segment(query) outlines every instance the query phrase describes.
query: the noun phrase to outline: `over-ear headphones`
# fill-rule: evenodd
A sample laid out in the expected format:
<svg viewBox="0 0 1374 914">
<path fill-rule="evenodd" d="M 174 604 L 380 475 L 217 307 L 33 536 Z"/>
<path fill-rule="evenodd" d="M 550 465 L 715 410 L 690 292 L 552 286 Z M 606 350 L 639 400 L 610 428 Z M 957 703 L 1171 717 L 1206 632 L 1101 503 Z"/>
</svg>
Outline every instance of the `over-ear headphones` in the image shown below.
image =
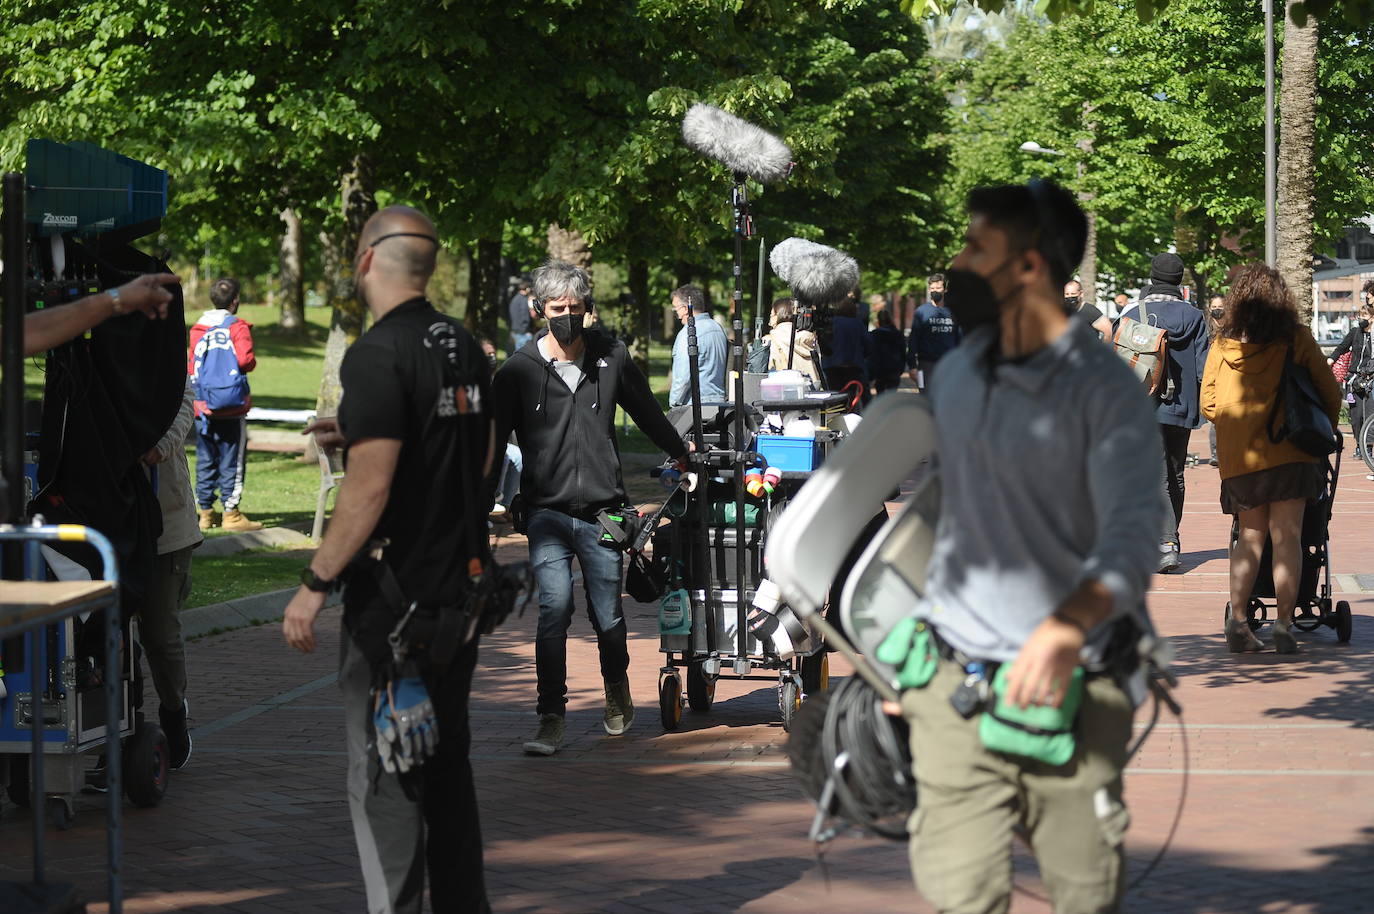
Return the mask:
<svg viewBox="0 0 1374 914">
<path fill-rule="evenodd" d="M 531 297 L 532 306 L 537 316 L 542 319 L 546 317 L 542 300 L 537 298 Z M 589 314 L 593 312 L 595 307 L 594 299 L 589 296 L 585 301 L 585 313 Z"/>
</svg>

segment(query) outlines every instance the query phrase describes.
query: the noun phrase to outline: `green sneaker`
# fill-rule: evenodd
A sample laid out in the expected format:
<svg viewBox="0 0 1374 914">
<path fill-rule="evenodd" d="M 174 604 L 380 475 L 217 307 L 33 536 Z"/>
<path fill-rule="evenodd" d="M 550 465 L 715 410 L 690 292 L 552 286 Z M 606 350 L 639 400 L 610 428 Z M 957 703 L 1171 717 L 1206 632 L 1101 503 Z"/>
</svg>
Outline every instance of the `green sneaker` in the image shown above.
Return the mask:
<svg viewBox="0 0 1374 914">
<path fill-rule="evenodd" d="M 610 736 L 620 736 L 629 729 L 634 719 L 634 706 L 627 677 L 619 683 L 605 683 L 605 708 L 603 720 L 605 730 Z"/>
<path fill-rule="evenodd" d="M 560 747 L 565 735 L 565 719 L 561 714 L 541 714 L 538 731 L 532 739 L 524 743 L 523 748 L 525 753 L 535 755 L 552 756 Z"/>
</svg>

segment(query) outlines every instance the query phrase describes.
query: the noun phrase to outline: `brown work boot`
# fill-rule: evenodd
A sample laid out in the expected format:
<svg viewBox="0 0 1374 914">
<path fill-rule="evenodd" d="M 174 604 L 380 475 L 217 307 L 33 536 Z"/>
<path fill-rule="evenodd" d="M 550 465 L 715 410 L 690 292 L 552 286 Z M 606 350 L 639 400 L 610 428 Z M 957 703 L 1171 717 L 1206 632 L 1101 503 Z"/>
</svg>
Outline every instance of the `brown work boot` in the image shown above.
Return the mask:
<svg viewBox="0 0 1374 914">
<path fill-rule="evenodd" d="M 199 509 L 199 529 L 204 531 L 220 525 L 222 518 L 220 514 L 211 508 Z"/>
<path fill-rule="evenodd" d="M 227 531 L 240 532 L 249 532 L 263 529 L 263 524 L 249 519 L 236 508 L 226 509 L 223 519 L 222 527 Z"/>
</svg>

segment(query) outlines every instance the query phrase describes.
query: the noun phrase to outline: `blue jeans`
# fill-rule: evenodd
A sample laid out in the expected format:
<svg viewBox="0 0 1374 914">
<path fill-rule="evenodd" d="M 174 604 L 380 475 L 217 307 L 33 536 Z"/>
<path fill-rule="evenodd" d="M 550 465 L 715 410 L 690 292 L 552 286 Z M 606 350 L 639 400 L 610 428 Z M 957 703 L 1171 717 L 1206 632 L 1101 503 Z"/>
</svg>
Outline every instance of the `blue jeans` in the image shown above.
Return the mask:
<svg viewBox="0 0 1374 914">
<path fill-rule="evenodd" d="M 205 511 L 213 507 L 217 489 L 225 511 L 236 509 L 242 497 L 246 459 L 246 419 L 241 416 L 219 419 L 204 417 L 197 419 L 197 451 L 195 487 L 198 506 Z"/>
<path fill-rule="evenodd" d="M 522 452 L 518 446 L 508 442 L 505 447 L 505 456 L 499 484 L 499 503 L 509 509 L 515 496 L 519 491 L 520 481 L 523 465 Z"/>
<path fill-rule="evenodd" d="M 621 607 L 622 553 L 599 544 L 599 526 L 548 508 L 531 510 L 527 523 L 529 549 L 539 601 L 539 613 L 536 638 L 536 663 L 538 687 L 537 713 L 565 714 L 566 698 L 566 640 L 573 613 L 572 560 L 575 555 L 582 573 L 589 618 L 597 635 L 602 677 L 607 683 L 624 681 L 628 669 L 627 630 Z"/>
<path fill-rule="evenodd" d="M 511 339 L 512 347 L 509 354 L 511 356 L 533 339 L 533 333 L 528 332 L 524 333 L 511 333 Z"/>
</svg>

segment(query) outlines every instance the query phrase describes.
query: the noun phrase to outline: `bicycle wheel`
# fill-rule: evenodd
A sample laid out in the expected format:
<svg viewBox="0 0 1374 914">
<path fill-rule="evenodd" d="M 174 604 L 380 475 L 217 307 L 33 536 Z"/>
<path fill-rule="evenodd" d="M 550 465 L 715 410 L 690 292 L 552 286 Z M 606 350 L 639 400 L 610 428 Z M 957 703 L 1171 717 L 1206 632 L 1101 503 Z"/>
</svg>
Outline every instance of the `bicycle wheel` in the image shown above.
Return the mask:
<svg viewBox="0 0 1374 914">
<path fill-rule="evenodd" d="M 1356 443 L 1362 457 L 1370 472 L 1374 474 L 1374 457 L 1371 453 L 1371 446 L 1374 446 L 1374 411 L 1371 411 L 1363 425 Z"/>
</svg>

